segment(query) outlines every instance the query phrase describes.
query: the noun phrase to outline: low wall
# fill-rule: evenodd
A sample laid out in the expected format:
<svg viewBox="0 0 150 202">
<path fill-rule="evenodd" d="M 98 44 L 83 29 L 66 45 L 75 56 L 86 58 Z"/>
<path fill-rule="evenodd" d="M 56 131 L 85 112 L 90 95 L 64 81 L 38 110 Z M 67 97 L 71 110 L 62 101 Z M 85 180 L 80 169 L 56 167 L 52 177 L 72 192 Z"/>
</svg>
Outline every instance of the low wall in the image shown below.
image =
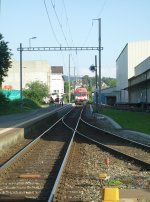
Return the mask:
<svg viewBox="0 0 150 202">
<path fill-rule="evenodd" d="M 43 132 L 56 122 L 60 116 L 62 116 L 63 111 L 61 112 L 55 111 L 51 111 L 50 114 L 39 118 L 37 116 L 36 120 L 30 120 L 26 121 L 26 123 L 18 125 L 20 126 L 18 127 L 10 128 L 6 129 L 6 132 L 1 133 L 0 136 L 0 151 L 1 151 L 8 148 L 8 147 L 13 145 L 20 141 L 21 140 L 26 139 L 30 139 L 32 140 L 37 137 Z"/>
</svg>

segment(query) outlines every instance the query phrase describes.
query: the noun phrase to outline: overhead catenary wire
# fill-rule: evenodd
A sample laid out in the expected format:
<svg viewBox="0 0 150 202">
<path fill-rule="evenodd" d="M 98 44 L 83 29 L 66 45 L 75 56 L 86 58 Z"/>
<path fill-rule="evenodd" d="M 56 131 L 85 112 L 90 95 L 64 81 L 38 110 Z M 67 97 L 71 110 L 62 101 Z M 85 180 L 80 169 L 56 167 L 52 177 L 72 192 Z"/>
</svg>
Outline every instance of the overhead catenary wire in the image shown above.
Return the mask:
<svg viewBox="0 0 150 202">
<path fill-rule="evenodd" d="M 0 1 L 0 16 L 1 14 L 1 0 Z"/>
<path fill-rule="evenodd" d="M 62 0 L 65 13 L 68 26 L 69 33 L 70 35 L 71 41 L 74 47 L 74 44 L 71 31 L 68 17 L 67 12 L 66 6 L 64 0 Z"/>
<path fill-rule="evenodd" d="M 90 36 L 93 29 L 93 21 L 91 18 L 92 22 L 92 25 L 90 27 L 88 32 L 87 33 L 87 37 L 86 35 L 85 39 L 83 43 L 83 46 L 86 44 Z M 107 2 L 107 0 L 104 0 L 104 1 L 101 8 L 100 9 L 99 13 L 98 11 L 97 19 L 100 18 L 101 14 L 102 16 L 102 12 L 103 12 Z"/>
<path fill-rule="evenodd" d="M 56 10 L 55 5 L 52 1 L 53 0 L 50 0 L 51 4 L 57 19 L 59 25 L 64 38 L 68 47 L 69 47 L 69 46 L 66 35 L 65 34 L 63 28 L 62 23 L 61 23 Z M 75 62 L 73 57 L 71 53 L 70 54 L 70 55 L 75 66 Z M 64 5 L 65 7 L 65 4 Z M 65 10 L 66 10 L 66 9 L 65 8 Z M 67 16 L 67 13 L 66 14 Z M 67 18 L 68 20 L 68 17 Z"/>
<path fill-rule="evenodd" d="M 66 7 L 65 2 L 66 1 L 62 0 L 63 5 L 64 9 L 67 22 L 69 33 L 72 44 L 73 48 L 74 46 L 74 42 L 72 36 L 71 30 L 70 27 L 69 20 Z M 76 65 L 76 63 L 74 58 L 71 52 L 70 56 L 71 55 L 72 60 L 74 64 L 75 67 Z M 76 55 L 77 55 L 77 54 L 76 53 Z"/>
<path fill-rule="evenodd" d="M 107 0 L 104 0 L 102 7 L 99 12 L 97 16 L 97 18 L 100 18 L 101 14 L 102 16 L 102 12 L 103 12 L 107 2 Z"/>
<path fill-rule="evenodd" d="M 58 40 L 55 32 L 53 28 L 49 14 L 46 3 L 46 1 L 44 0 L 44 4 L 46 12 L 48 19 L 51 30 L 55 39 L 59 46 L 60 46 L 60 44 L 59 40 Z"/>
<path fill-rule="evenodd" d="M 66 42 L 67 46 L 69 46 L 67 39 L 63 30 L 62 25 L 59 19 L 58 15 L 56 11 L 55 6 L 52 1 L 53 0 L 50 0 L 52 6 L 57 19 L 59 25 L 62 32 L 64 38 Z"/>
<path fill-rule="evenodd" d="M 44 0 L 44 4 L 46 12 L 48 19 L 51 30 L 56 41 L 59 46 L 61 46 L 61 45 L 58 39 L 57 38 L 56 34 L 53 28 L 50 17 L 47 7 L 46 1 Z M 65 62 L 63 53 L 61 52 L 62 57 L 64 66 L 65 66 Z"/>
</svg>

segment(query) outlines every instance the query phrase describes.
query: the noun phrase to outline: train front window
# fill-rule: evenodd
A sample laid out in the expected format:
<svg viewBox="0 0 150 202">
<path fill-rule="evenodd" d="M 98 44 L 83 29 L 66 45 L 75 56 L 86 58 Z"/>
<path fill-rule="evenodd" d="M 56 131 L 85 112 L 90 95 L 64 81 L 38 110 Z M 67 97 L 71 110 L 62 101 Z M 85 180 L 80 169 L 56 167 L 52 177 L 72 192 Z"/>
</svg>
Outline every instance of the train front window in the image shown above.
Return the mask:
<svg viewBox="0 0 150 202">
<path fill-rule="evenodd" d="M 81 93 L 76 93 L 76 96 L 81 96 Z"/>
<path fill-rule="evenodd" d="M 86 96 L 86 93 L 82 93 L 82 96 Z"/>
</svg>

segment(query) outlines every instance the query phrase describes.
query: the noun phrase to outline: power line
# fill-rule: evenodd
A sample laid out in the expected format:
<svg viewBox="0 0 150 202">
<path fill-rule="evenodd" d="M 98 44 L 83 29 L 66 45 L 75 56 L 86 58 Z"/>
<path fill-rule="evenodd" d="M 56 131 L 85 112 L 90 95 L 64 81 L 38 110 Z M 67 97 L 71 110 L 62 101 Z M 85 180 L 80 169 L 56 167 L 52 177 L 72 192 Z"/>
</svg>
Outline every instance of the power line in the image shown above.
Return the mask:
<svg viewBox="0 0 150 202">
<path fill-rule="evenodd" d="M 98 19 L 100 17 L 106 5 L 107 1 L 108 0 L 104 0 L 104 2 L 101 9 L 100 10 L 97 17 Z"/>
<path fill-rule="evenodd" d="M 58 40 L 52 25 L 48 11 L 47 6 L 45 0 L 44 1 L 44 3 L 47 15 L 49 21 L 50 27 L 52 31 L 53 35 L 55 39 L 58 44 L 59 46 L 60 44 L 59 40 Z M 64 67 L 65 66 L 65 62 L 63 53 L 61 51 L 61 55 L 63 60 Z M 55 7 L 55 4 L 54 5 Z"/>
<path fill-rule="evenodd" d="M 1 14 L 1 0 L 0 1 L 0 16 Z"/>
<path fill-rule="evenodd" d="M 47 6 L 45 0 L 44 1 L 45 9 L 46 11 L 49 23 L 51 29 L 54 37 L 56 41 L 58 44 L 59 45 L 60 45 L 59 40 L 58 40 L 53 28 L 50 17 L 48 11 Z"/>
<path fill-rule="evenodd" d="M 55 7 L 54 2 L 53 4 L 52 0 L 50 0 L 51 2 L 51 4 L 53 8 L 55 14 L 59 25 L 62 32 L 64 38 L 68 47 L 69 47 L 69 46 L 66 35 L 65 35 L 62 24 L 60 21 L 56 10 Z M 75 66 L 75 62 L 73 57 L 72 54 L 70 54 L 73 62 Z M 66 10 L 65 4 L 64 1 L 63 1 L 65 9 Z M 66 11 L 66 16 L 67 16 L 67 12 Z M 68 18 L 68 17 L 65 18 L 69 19 Z M 69 25 L 69 24 L 68 23 L 68 25 Z M 71 33 L 71 32 L 70 31 L 70 33 Z M 73 40 L 72 39 L 72 41 L 73 41 Z"/>
<path fill-rule="evenodd" d="M 92 26 L 91 26 L 85 39 L 83 43 L 83 47 L 85 44 L 88 40 L 90 35 L 93 28 L 93 23 L 92 21 Z"/>
<path fill-rule="evenodd" d="M 84 41 L 82 46 L 86 45 L 85 44 L 88 40 L 91 34 L 93 27 L 93 22 L 92 20 L 92 25 L 91 25 L 87 35 Z M 99 15 L 100 17 L 106 5 L 107 1 L 108 0 L 104 0 L 103 4 L 99 12 L 98 13 L 98 17 L 96 18 L 99 18 Z"/>
<path fill-rule="evenodd" d="M 74 44 L 71 32 L 69 21 L 67 13 L 66 4 L 65 6 L 65 2 L 66 1 L 62 0 L 64 9 L 65 11 L 65 13 L 67 21 L 68 28 L 71 41 L 73 46 L 74 46 Z M 72 54 L 70 54 L 73 62 L 74 63 L 74 67 L 75 65 L 76 67 L 75 60 Z"/>
<path fill-rule="evenodd" d="M 68 27 L 69 32 L 72 43 L 73 47 L 74 46 L 74 42 L 73 41 L 71 32 L 70 27 L 69 21 L 67 13 L 67 11 L 64 0 L 62 0 L 64 8 L 67 21 Z"/>
<path fill-rule="evenodd" d="M 55 14 L 59 25 L 62 32 L 64 38 L 67 44 L 67 46 L 69 46 L 64 32 L 62 26 L 62 24 L 61 24 L 58 16 L 56 11 L 55 6 L 52 1 L 53 0 L 50 0 Z"/>
</svg>

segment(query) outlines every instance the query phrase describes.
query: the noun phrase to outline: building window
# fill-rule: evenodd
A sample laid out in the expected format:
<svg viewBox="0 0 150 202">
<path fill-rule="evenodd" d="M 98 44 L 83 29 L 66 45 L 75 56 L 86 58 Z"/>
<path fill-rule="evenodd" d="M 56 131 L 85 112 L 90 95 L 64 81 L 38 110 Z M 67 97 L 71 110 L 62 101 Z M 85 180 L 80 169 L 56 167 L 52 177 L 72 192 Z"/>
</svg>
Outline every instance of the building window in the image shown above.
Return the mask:
<svg viewBox="0 0 150 202">
<path fill-rule="evenodd" d="M 53 90 L 54 93 L 59 93 L 59 90 Z"/>
</svg>

